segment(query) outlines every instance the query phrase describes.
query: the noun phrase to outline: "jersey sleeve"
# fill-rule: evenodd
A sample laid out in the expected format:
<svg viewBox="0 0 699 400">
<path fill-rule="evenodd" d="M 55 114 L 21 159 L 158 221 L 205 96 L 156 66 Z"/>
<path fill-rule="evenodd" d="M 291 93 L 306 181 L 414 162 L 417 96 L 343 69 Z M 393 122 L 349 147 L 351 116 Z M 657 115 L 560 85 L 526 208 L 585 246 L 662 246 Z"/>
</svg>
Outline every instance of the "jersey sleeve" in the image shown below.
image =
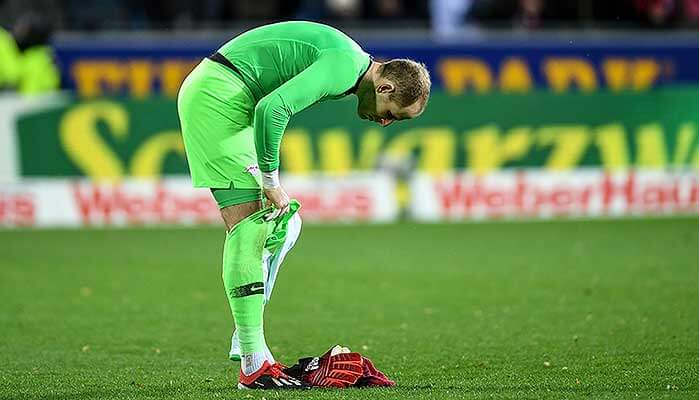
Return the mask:
<svg viewBox="0 0 699 400">
<path fill-rule="evenodd" d="M 256 106 L 254 114 L 254 125 L 255 143 L 260 171 L 267 172 L 272 171 L 279 168 L 279 148 L 282 136 L 290 117 L 326 97 L 342 94 L 353 86 L 359 74 L 351 57 L 340 53 L 330 52 L 320 56 L 315 62 L 298 74 L 261 99 Z"/>
</svg>

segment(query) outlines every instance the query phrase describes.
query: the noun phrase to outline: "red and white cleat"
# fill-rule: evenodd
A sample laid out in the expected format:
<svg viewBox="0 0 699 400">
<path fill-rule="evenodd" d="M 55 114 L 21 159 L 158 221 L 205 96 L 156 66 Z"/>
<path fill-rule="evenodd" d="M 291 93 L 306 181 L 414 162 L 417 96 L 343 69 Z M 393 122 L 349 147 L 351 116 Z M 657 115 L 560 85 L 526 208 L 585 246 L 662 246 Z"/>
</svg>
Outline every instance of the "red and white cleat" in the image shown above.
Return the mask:
<svg viewBox="0 0 699 400">
<path fill-rule="evenodd" d="M 290 389 L 309 389 L 310 386 L 301 381 L 289 376 L 282 372 L 283 365 L 279 363 L 272 365 L 265 361 L 261 368 L 256 372 L 249 376 L 245 375 L 241 371 L 239 379 L 238 388 L 243 389 L 273 390 Z"/>
</svg>

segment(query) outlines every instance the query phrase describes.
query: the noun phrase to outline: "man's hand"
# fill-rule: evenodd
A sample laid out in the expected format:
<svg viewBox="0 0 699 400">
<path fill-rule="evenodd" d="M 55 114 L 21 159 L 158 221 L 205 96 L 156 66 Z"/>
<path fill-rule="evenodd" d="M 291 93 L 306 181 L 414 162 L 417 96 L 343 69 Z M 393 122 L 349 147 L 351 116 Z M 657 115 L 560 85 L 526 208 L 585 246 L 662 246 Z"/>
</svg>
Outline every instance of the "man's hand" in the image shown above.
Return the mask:
<svg viewBox="0 0 699 400">
<path fill-rule="evenodd" d="M 265 196 L 267 197 L 274 207 L 274 210 L 266 215 L 265 216 L 265 221 L 270 221 L 275 219 L 279 216 L 289 211 L 289 205 L 290 201 L 288 196 L 284 189 L 280 186 L 273 188 L 265 188 L 264 191 Z"/>
<path fill-rule="evenodd" d="M 270 221 L 289 211 L 289 197 L 280 184 L 278 170 L 267 172 L 263 172 L 262 177 L 263 186 L 265 195 L 270 201 L 274 207 L 273 211 L 265 215 L 265 220 Z"/>
</svg>

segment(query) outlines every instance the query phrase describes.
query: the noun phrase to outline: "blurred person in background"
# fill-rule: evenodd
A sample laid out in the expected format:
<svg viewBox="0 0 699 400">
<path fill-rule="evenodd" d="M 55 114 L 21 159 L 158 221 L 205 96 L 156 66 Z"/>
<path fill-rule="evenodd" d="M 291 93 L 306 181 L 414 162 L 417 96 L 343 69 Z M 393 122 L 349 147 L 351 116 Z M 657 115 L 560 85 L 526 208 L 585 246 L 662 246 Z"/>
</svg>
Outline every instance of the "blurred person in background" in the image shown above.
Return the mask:
<svg viewBox="0 0 699 400">
<path fill-rule="evenodd" d="M 431 25 L 434 33 L 439 37 L 447 37 L 455 34 L 463 27 L 466 17 L 469 13 L 475 0 L 430 0 L 430 7 Z"/>
<path fill-rule="evenodd" d="M 14 90 L 17 84 L 20 67 L 19 51 L 13 36 L 7 31 L 0 26 L 0 90 Z"/>
<path fill-rule="evenodd" d="M 58 90 L 60 82 L 59 72 L 54 60 L 53 51 L 49 44 L 52 32 L 51 22 L 37 13 L 30 12 L 23 15 L 16 23 L 13 30 L 19 52 L 19 74 L 17 78 L 17 90 L 23 95 L 33 95 L 53 92 Z"/>
<path fill-rule="evenodd" d="M 332 17 L 345 19 L 358 18 L 362 16 L 362 5 L 360 0 L 325 0 L 321 6 L 320 10 L 327 10 L 327 16 Z M 317 17 L 322 17 L 323 15 L 322 11 Z"/>
<path fill-rule="evenodd" d="M 295 16 L 300 19 L 321 20 L 341 20 L 348 23 L 377 21 L 406 22 L 403 26 L 416 27 L 416 23 L 428 19 L 428 0 L 303 0 Z M 380 28 L 387 28 L 384 24 Z"/>
<path fill-rule="evenodd" d="M 671 27 L 678 23 L 680 16 L 679 3 L 675 0 L 634 0 L 634 6 L 640 20 L 648 26 L 655 28 L 666 28 Z"/>
<path fill-rule="evenodd" d="M 688 26 L 692 27 L 692 26 L 696 27 L 699 22 L 699 0 L 683 0 L 683 7 L 685 23 Z"/>
<path fill-rule="evenodd" d="M 428 16 L 428 6 L 427 2 L 420 0 L 380 0 L 376 1 L 365 1 L 366 17 L 370 19 L 374 19 L 382 21 L 391 20 L 407 20 L 416 21 L 424 19 Z M 416 27 L 412 23 L 410 27 Z"/>
<path fill-rule="evenodd" d="M 55 65 L 53 51 L 49 44 L 52 31 L 50 22 L 39 14 L 32 12 L 26 12 L 16 21 L 11 34 L 7 31 L 0 28 L 0 89 L 16 91 L 23 95 L 34 95 L 54 92 L 59 89 L 60 80 L 57 66 Z"/>
<path fill-rule="evenodd" d="M 493 28 L 511 28 L 529 30 L 533 30 L 545 28 L 568 28 L 578 26 L 580 21 L 578 2 L 569 2 L 550 0 L 475 0 L 468 15 L 469 19 L 483 26 Z"/>
<path fill-rule="evenodd" d="M 368 16 L 372 18 L 382 19 L 383 20 L 405 18 L 407 15 L 407 11 L 405 6 L 401 0 L 377 0 L 379 1 L 369 2 Z"/>
<path fill-rule="evenodd" d="M 518 9 L 517 9 L 513 24 L 515 28 L 534 29 L 542 27 L 543 22 L 544 0 L 518 0 Z"/>
</svg>

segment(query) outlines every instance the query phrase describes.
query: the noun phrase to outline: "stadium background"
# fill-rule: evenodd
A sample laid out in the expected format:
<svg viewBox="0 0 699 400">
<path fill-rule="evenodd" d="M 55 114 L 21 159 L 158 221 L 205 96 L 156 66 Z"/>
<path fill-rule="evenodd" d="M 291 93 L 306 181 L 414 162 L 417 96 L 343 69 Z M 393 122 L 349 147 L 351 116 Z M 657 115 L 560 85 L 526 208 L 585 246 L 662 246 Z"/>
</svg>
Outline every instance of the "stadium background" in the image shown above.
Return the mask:
<svg viewBox="0 0 699 400">
<path fill-rule="evenodd" d="M 84 8 L 71 1 L 55 3 L 53 11 L 41 15 L 42 23 L 62 27 L 51 42 L 64 91 L 59 96 L 4 97 L 0 176 L 3 182 L 2 225 L 63 225 L 217 221 L 217 214 L 206 192 L 186 189 L 186 167 L 174 102 L 180 83 L 194 65 L 233 34 L 267 20 L 298 17 L 323 18 L 347 29 L 375 58 L 410 57 L 425 63 L 433 75 L 434 91 L 428 112 L 416 121 L 380 129 L 354 117 L 352 100 L 322 104 L 293 119 L 282 143 L 283 172 L 293 175 L 288 188 L 306 204 L 304 211 L 308 220 L 359 220 L 392 221 L 402 217 L 429 221 L 518 217 L 580 216 L 693 213 L 699 203 L 699 189 L 693 172 L 699 167 L 695 84 L 699 79 L 696 35 L 690 29 L 694 23 L 693 2 L 629 2 L 626 6 L 590 1 L 555 6 L 534 0 L 518 2 L 305 2 L 252 4 L 247 2 L 151 3 L 144 7 L 126 2 L 91 3 Z M 451 6 L 464 17 L 451 22 L 443 15 Z M 644 16 L 660 7 L 668 13 L 667 20 Z M 10 0 L 5 9 L 26 9 Z"/>
<path fill-rule="evenodd" d="M 235 34 L 263 23 L 291 19 L 320 20 L 345 30 L 376 58 L 409 57 L 426 64 L 433 78 L 433 95 L 423 116 L 382 129 L 356 117 L 353 98 L 313 106 L 292 119 L 281 146 L 282 182 L 303 203 L 304 233 L 281 278 L 266 324 L 274 350 L 284 361 L 319 352 L 337 340 L 368 353 L 399 382 L 399 392 L 352 393 L 355 398 L 565 397 L 674 396 L 692 398 L 698 391 L 696 305 L 699 192 L 699 2 L 692 0 L 464 0 L 148 1 L 0 0 L 0 24 L 9 31 L 27 17 L 41 34 L 60 78 L 60 87 L 29 95 L 8 82 L 0 96 L 0 305 L 2 314 L 0 398 L 208 398 L 232 389 L 231 366 L 224 358 L 230 326 L 219 282 L 220 215 L 207 190 L 191 189 L 174 105 L 179 84 L 194 65 Z M 24 79 L 41 81 L 47 72 L 26 69 Z M 323 308 L 305 302 L 309 292 L 323 301 Z M 348 292 L 368 301 L 346 302 Z"/>
</svg>

